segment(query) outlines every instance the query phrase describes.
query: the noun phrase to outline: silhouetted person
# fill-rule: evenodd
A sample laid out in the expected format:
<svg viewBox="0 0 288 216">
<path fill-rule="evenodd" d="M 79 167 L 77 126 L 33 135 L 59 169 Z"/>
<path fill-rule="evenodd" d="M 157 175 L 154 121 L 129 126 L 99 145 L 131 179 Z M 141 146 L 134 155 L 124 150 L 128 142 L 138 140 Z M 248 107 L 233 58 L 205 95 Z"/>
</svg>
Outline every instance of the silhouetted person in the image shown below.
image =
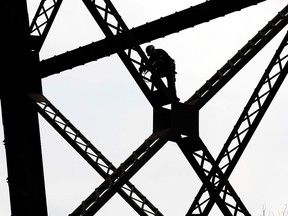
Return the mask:
<svg viewBox="0 0 288 216">
<path fill-rule="evenodd" d="M 154 69 L 157 73 L 159 77 L 163 78 L 166 77 L 167 81 L 168 89 L 173 97 L 177 100 L 179 101 L 176 94 L 176 88 L 175 83 L 176 79 L 175 74 L 176 76 L 175 67 L 175 62 L 167 53 L 167 52 L 162 49 L 157 49 L 152 45 L 148 45 L 146 48 L 146 52 L 149 57 L 149 61 Z M 144 65 L 139 68 L 139 70 L 141 73 L 147 70 L 146 66 Z M 152 83 L 153 81 L 153 72 L 151 77 Z"/>
</svg>

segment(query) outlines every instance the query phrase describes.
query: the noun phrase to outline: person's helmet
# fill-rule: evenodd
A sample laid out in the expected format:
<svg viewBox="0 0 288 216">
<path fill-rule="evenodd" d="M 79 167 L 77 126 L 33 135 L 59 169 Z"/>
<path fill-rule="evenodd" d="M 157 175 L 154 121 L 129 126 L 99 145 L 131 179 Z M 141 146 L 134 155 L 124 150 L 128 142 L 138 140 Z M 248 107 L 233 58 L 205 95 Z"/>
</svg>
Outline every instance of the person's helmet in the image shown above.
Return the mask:
<svg viewBox="0 0 288 216">
<path fill-rule="evenodd" d="M 149 57 L 151 53 L 154 49 L 155 49 L 153 45 L 148 45 L 146 48 L 146 52 Z"/>
</svg>

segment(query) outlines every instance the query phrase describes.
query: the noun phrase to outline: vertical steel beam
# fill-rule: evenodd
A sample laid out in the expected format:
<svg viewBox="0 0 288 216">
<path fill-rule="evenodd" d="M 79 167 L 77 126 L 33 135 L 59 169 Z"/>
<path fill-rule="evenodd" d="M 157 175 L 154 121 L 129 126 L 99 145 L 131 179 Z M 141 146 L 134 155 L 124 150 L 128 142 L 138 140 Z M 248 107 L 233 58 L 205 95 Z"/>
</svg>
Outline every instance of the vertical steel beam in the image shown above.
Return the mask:
<svg viewBox="0 0 288 216">
<path fill-rule="evenodd" d="M 32 105 L 28 103 L 27 99 L 28 98 L 21 94 L 10 95 L 12 94 L 4 94 L 1 100 L 6 152 L 8 176 L 8 181 L 10 196 L 11 212 L 13 216 L 23 215 L 32 216 L 40 215 L 46 216 L 47 212 L 45 190 L 41 150 L 37 111 L 33 109 Z"/>
<path fill-rule="evenodd" d="M 38 117 L 37 113 L 26 94 L 29 92 L 41 92 L 41 79 L 37 76 L 34 66 L 39 62 L 38 58 L 38 54 L 33 52 L 29 43 L 29 25 L 27 7 L 25 0 L 14 1 L 8 0 L 3 0 L 0 4 L 1 24 L 2 32 L 6 32 L 2 35 L 2 48 L 0 80 L 1 101 L 6 153 L 7 161 L 8 179 L 8 183 L 10 195 L 11 211 L 13 216 L 23 215 L 28 216 L 47 216 L 47 211 L 41 149 Z"/>
</svg>

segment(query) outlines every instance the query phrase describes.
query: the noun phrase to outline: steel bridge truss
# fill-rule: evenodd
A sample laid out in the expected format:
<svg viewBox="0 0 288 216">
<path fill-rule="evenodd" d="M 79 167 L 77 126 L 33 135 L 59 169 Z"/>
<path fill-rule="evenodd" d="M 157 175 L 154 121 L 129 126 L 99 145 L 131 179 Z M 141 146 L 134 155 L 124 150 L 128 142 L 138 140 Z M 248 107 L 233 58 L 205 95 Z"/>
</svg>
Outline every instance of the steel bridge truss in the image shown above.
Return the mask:
<svg viewBox="0 0 288 216">
<path fill-rule="evenodd" d="M 41 93 L 28 93 L 29 99 L 33 101 L 37 110 L 42 116 L 91 166 L 94 170 L 100 174 L 104 180 L 70 215 L 76 216 L 85 215 L 94 215 L 117 192 L 139 215 L 144 216 L 154 215 L 159 216 L 164 215 L 129 181 L 169 140 L 176 143 L 203 184 L 191 205 L 186 215 L 208 215 L 215 203 L 225 216 L 234 215 L 251 215 L 228 180 L 261 120 L 285 78 L 288 71 L 287 61 L 288 57 L 288 35 L 285 36 L 245 107 L 218 156 L 215 160 L 199 136 L 199 110 L 227 83 L 267 44 L 288 24 L 288 5 L 281 11 L 246 44 L 193 95 L 184 103 L 176 102 L 159 76 L 154 82 L 139 72 L 139 68 L 144 64 L 153 72 L 152 68 L 140 45 L 146 41 L 137 37 L 137 28 L 130 31 L 110 0 L 82 0 L 93 17 L 105 35 L 107 40 L 119 42 L 120 38 L 125 46 L 114 49 L 108 47 L 111 53 L 116 52 L 154 109 L 154 116 L 153 133 L 117 168 Z M 60 7 L 62 0 L 42 0 L 31 24 L 30 30 L 31 40 L 31 49 L 39 52 Z M 241 0 L 231 11 L 226 11 L 224 15 L 233 11 L 261 2 L 262 1 L 245 1 Z M 225 1 L 212 0 L 201 4 L 201 10 L 208 5 L 218 4 L 216 2 L 231 4 Z M 67 57 L 53 57 L 52 62 L 60 61 L 74 55 L 69 53 Z M 38 63 L 41 70 L 49 60 Z M 82 60 L 87 62 L 100 56 L 96 56 Z M 163 106 L 168 104 L 172 104 L 170 110 Z M 54 74 L 53 69 L 50 74 L 40 75 L 43 77 Z M 215 18 L 224 14 L 218 14 L 211 18 Z M 184 29 L 190 26 L 186 23 Z M 57 65 L 55 71 L 59 70 Z M 148 28 L 152 26 L 147 24 Z"/>
</svg>

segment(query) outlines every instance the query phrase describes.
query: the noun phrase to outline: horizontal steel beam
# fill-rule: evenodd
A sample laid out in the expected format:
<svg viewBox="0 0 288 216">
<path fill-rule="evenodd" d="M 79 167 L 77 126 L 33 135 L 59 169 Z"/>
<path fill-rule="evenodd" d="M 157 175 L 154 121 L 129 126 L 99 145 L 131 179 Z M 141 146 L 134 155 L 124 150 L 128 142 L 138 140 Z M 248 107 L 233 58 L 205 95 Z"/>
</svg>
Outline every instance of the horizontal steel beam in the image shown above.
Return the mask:
<svg viewBox="0 0 288 216">
<path fill-rule="evenodd" d="M 151 41 L 185 29 L 190 28 L 213 19 L 224 16 L 228 14 L 259 3 L 266 0 L 233 0 L 235 1 L 227 0 L 211 0 L 189 8 L 184 10 L 145 24 L 131 29 L 131 31 L 139 44 L 147 43 Z M 39 70 L 42 78 L 85 64 L 113 54 L 117 52 L 131 47 L 131 44 L 125 34 L 118 34 L 118 35 L 101 40 L 51 58 L 41 61 Z"/>
</svg>

